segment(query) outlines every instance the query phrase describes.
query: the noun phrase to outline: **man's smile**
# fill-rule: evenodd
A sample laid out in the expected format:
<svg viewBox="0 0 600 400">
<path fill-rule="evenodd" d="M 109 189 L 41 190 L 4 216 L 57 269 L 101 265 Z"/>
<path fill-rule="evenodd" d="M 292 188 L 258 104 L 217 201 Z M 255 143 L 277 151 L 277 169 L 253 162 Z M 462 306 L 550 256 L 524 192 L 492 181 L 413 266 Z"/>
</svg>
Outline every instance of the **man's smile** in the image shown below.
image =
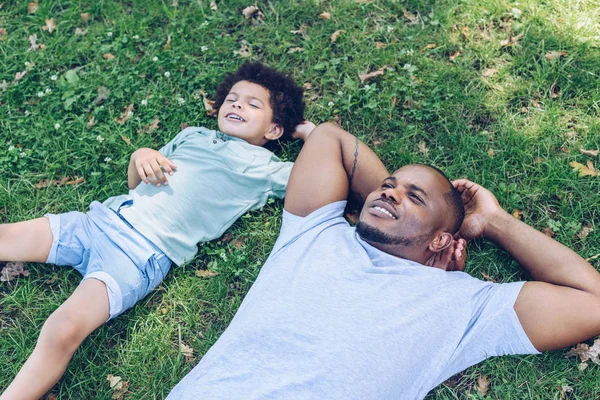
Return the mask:
<svg viewBox="0 0 600 400">
<path fill-rule="evenodd" d="M 398 219 L 396 212 L 392 205 L 385 201 L 380 199 L 373 201 L 371 205 L 368 209 L 369 213 L 373 214 L 373 215 L 381 217 L 385 217 L 394 219 Z"/>
</svg>

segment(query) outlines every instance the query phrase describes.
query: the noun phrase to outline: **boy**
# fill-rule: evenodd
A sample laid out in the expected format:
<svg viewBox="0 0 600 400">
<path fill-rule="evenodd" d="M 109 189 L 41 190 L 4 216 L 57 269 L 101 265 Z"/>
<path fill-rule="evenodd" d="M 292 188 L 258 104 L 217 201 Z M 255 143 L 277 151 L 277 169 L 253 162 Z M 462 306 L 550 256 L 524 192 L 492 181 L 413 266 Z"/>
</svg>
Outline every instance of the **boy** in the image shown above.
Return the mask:
<svg viewBox="0 0 600 400">
<path fill-rule="evenodd" d="M 0 260 L 42 262 L 73 266 L 83 275 L 83 281 L 74 292 L 45 322 L 34 351 L 0 399 L 38 399 L 59 380 L 74 352 L 88 335 L 99 326 L 131 307 L 160 283 L 170 268 L 171 262 L 180 265 L 194 258 L 198 243 L 218 238 L 244 212 L 262 207 L 270 195 L 283 199 L 292 163 L 281 161 L 264 145 L 291 138 L 295 127 L 300 126 L 294 136 L 305 140 L 315 126 L 308 122 L 302 124 L 304 107 L 301 89 L 288 76 L 258 63 L 245 63 L 218 86 L 215 105 L 218 110 L 218 131 L 201 128 L 186 128 L 159 151 L 143 148 L 132 153 L 128 171 L 129 194 L 110 198 L 103 203 L 93 202 L 88 213 L 72 212 L 11 224 L 0 224 Z"/>
</svg>

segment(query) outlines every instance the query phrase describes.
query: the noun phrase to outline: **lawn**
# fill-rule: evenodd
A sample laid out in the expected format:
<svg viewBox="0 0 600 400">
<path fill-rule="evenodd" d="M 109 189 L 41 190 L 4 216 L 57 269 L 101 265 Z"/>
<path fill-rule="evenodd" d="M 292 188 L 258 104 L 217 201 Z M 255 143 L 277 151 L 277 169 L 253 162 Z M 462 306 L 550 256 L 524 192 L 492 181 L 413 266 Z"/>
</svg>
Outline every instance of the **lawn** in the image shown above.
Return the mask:
<svg viewBox="0 0 600 400">
<path fill-rule="evenodd" d="M 600 168 L 598 156 L 588 151 L 600 148 L 600 5 L 594 0 L 404 0 L 258 1 L 255 13 L 243 12 L 252 0 L 95 1 L 49 0 L 34 4 L 15 1 L 0 4 L 0 222 L 11 222 L 72 210 L 86 211 L 90 202 L 125 192 L 128 156 L 139 147 L 160 148 L 186 125 L 216 127 L 216 120 L 206 113 L 202 93 L 210 100 L 219 80 L 247 59 L 261 61 L 292 74 L 306 89 L 307 117 L 316 123 L 333 119 L 370 145 L 391 170 L 411 161 L 436 164 L 453 178 L 466 177 L 490 188 L 507 210 L 531 225 L 552 235 L 600 268 L 600 178 L 592 168 Z M 258 273 L 278 234 L 282 203 L 274 200 L 261 210 L 245 215 L 219 240 L 201 245 L 198 256 L 184 267 L 174 268 L 163 284 L 137 306 L 94 332 L 76 353 L 63 379 L 51 391 L 52 396 L 68 399 L 110 399 L 114 392 L 106 376 L 118 376 L 127 384 L 125 399 L 161 399 L 198 362 L 227 326 Z M 491 359 L 450 379 L 429 393 L 428 399 L 496 399 L 597 398 L 600 391 L 600 366 L 592 364 L 580 372 L 579 361 L 558 351 L 542 355 Z M 81 276 L 68 268 L 26 263 L 29 274 L 0 284 L 0 391 L 7 386 L 31 352 L 44 320 L 76 288 Z M 477 278 L 505 282 L 527 278 L 518 265 L 489 242 L 471 243 L 467 271 Z M 294 160 L 301 146 L 293 143 L 278 153 L 285 160 Z M 578 162 L 590 175 L 580 176 L 571 163 Z M 491 381 L 485 397 L 481 382 Z"/>
</svg>

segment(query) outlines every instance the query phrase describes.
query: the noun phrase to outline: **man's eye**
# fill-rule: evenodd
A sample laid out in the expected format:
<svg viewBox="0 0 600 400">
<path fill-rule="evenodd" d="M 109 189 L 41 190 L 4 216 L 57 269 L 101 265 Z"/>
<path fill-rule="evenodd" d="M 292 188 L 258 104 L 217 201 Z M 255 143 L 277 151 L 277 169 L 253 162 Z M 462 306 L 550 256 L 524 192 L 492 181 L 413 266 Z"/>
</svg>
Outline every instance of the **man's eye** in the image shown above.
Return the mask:
<svg viewBox="0 0 600 400">
<path fill-rule="evenodd" d="M 417 195 L 413 193 L 409 193 L 409 197 L 410 197 L 415 200 L 423 204 L 424 204 L 423 200 Z"/>
<path fill-rule="evenodd" d="M 384 188 L 393 188 L 393 186 L 391 184 L 387 183 L 383 183 L 381 187 Z"/>
</svg>

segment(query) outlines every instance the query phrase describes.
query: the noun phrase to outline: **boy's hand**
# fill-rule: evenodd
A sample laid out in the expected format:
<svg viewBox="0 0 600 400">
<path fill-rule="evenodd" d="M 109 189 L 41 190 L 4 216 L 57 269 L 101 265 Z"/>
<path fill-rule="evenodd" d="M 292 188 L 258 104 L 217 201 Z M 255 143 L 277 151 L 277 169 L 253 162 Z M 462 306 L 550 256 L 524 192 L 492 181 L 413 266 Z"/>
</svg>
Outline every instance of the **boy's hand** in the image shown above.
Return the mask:
<svg viewBox="0 0 600 400">
<path fill-rule="evenodd" d="M 460 179 L 452 182 L 455 188 L 460 192 L 465 208 L 465 217 L 457 236 L 469 240 L 485 236 L 485 231 L 491 219 L 495 216 L 505 212 L 499 204 L 495 196 L 487 189 L 475 183 L 465 179 Z"/>
<path fill-rule="evenodd" d="M 304 141 L 306 141 L 316 126 L 311 122 L 307 120 L 306 120 L 301 123 L 295 127 L 295 131 L 292 135 L 292 138 L 296 139 L 300 139 Z"/>
<path fill-rule="evenodd" d="M 156 150 L 148 148 L 141 148 L 134 152 L 131 157 L 131 162 L 134 166 L 139 176 L 139 178 L 147 184 L 151 183 L 159 187 L 161 184 L 168 185 L 167 179 L 163 171 L 170 175 L 172 175 L 174 171 L 177 168 L 173 162 Z"/>
</svg>

